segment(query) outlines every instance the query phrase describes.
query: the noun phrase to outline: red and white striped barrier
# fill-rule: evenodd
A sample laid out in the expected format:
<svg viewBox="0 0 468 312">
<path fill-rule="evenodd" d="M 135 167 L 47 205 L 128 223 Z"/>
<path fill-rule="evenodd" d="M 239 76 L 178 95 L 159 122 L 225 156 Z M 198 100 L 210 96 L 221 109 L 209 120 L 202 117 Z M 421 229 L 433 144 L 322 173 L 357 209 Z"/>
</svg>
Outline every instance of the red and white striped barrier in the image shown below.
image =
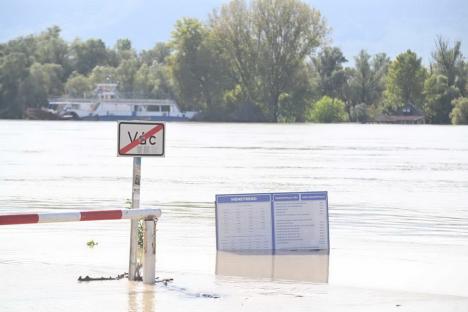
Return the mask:
<svg viewBox="0 0 468 312">
<path fill-rule="evenodd" d="M 41 223 L 66 222 L 81 221 L 113 220 L 122 219 L 160 218 L 161 213 L 161 209 L 146 208 L 144 209 L 134 209 L 112 210 L 79 211 L 61 212 L 51 212 L 31 214 L 16 214 L 0 215 L 0 225 L 26 224 Z"/>
<path fill-rule="evenodd" d="M 109 210 L 81 211 L 59 212 L 53 212 L 30 214 L 10 214 L 0 215 L 0 225 L 32 224 L 39 223 L 67 222 L 80 221 L 115 220 L 122 219 L 144 219 L 144 237 L 143 282 L 146 284 L 155 284 L 155 264 L 156 242 L 156 221 L 161 215 L 161 209 L 148 208 L 142 209 L 137 209 Z"/>
</svg>

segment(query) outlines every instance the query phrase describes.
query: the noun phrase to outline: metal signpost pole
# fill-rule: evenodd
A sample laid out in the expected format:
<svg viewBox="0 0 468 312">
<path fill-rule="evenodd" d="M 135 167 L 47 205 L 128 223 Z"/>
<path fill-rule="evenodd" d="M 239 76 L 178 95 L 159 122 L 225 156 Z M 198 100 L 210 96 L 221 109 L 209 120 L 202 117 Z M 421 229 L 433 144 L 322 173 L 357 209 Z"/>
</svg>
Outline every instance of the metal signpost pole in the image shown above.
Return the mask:
<svg viewBox="0 0 468 312">
<path fill-rule="evenodd" d="M 130 244 L 129 267 L 129 273 L 128 278 L 133 281 L 136 280 L 138 271 L 137 264 L 138 237 L 138 226 L 139 220 L 131 219 Z M 140 204 L 140 193 L 141 171 L 141 157 L 133 157 L 133 170 L 132 193 L 132 202 L 131 209 L 139 208 Z"/>
</svg>

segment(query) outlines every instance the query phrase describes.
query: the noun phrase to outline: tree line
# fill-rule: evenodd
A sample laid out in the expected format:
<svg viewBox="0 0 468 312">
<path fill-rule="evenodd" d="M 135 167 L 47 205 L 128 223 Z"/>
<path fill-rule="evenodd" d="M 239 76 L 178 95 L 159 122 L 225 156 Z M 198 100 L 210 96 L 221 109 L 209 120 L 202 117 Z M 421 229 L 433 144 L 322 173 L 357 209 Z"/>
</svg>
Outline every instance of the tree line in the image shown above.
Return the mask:
<svg viewBox="0 0 468 312">
<path fill-rule="evenodd" d="M 177 20 L 170 41 L 156 43 L 152 49 L 136 51 L 129 39 L 119 39 L 113 47 L 108 47 L 99 39 L 65 41 L 58 26 L 51 27 L 39 34 L 16 38 L 0 45 L 0 118 L 21 118 L 26 108 L 46 106 L 50 97 L 66 95 L 70 97 L 92 97 L 96 83 L 117 82 L 121 97 L 175 99 L 182 110 L 200 111 L 199 118 L 207 121 L 314 122 L 374 121 L 380 114 L 394 114 L 409 104 L 424 113 L 427 123 L 448 124 L 468 124 L 468 65 L 462 53 L 461 42 L 452 43 L 442 37 L 437 37 L 429 66 L 424 66 L 420 57 L 410 50 L 401 53 L 392 60 L 384 53 L 371 55 L 363 49 L 355 58 L 352 66 L 339 48 L 330 45 L 330 29 L 321 13 L 300 0 L 232 0 L 211 13 L 205 22 L 190 17 Z"/>
</svg>

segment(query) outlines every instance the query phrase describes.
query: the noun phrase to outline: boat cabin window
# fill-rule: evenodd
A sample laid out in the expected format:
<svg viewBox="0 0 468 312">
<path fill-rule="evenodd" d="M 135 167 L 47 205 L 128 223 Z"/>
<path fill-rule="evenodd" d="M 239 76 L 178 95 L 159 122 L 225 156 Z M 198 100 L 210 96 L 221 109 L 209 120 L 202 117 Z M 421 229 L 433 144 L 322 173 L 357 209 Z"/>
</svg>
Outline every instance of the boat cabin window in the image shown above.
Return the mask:
<svg viewBox="0 0 468 312">
<path fill-rule="evenodd" d="M 147 111 L 152 112 L 159 112 L 160 110 L 160 106 L 158 105 L 147 105 Z"/>
<path fill-rule="evenodd" d="M 170 112 L 170 106 L 168 105 L 161 105 L 161 111 L 164 112 Z"/>
</svg>

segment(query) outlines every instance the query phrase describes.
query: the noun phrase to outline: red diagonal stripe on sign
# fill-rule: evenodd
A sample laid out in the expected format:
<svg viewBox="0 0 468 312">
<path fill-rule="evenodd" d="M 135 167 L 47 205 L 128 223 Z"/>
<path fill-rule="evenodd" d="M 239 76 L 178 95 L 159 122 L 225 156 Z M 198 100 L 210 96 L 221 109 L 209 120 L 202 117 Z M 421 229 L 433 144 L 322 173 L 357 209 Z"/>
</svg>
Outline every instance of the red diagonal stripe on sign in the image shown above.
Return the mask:
<svg viewBox="0 0 468 312">
<path fill-rule="evenodd" d="M 163 129 L 163 125 L 160 124 L 151 129 L 148 132 L 147 131 L 143 137 L 139 137 L 130 143 L 119 150 L 120 155 L 121 154 L 125 154 L 135 147 L 139 145 L 141 140 L 146 140 L 158 132 Z"/>
</svg>

